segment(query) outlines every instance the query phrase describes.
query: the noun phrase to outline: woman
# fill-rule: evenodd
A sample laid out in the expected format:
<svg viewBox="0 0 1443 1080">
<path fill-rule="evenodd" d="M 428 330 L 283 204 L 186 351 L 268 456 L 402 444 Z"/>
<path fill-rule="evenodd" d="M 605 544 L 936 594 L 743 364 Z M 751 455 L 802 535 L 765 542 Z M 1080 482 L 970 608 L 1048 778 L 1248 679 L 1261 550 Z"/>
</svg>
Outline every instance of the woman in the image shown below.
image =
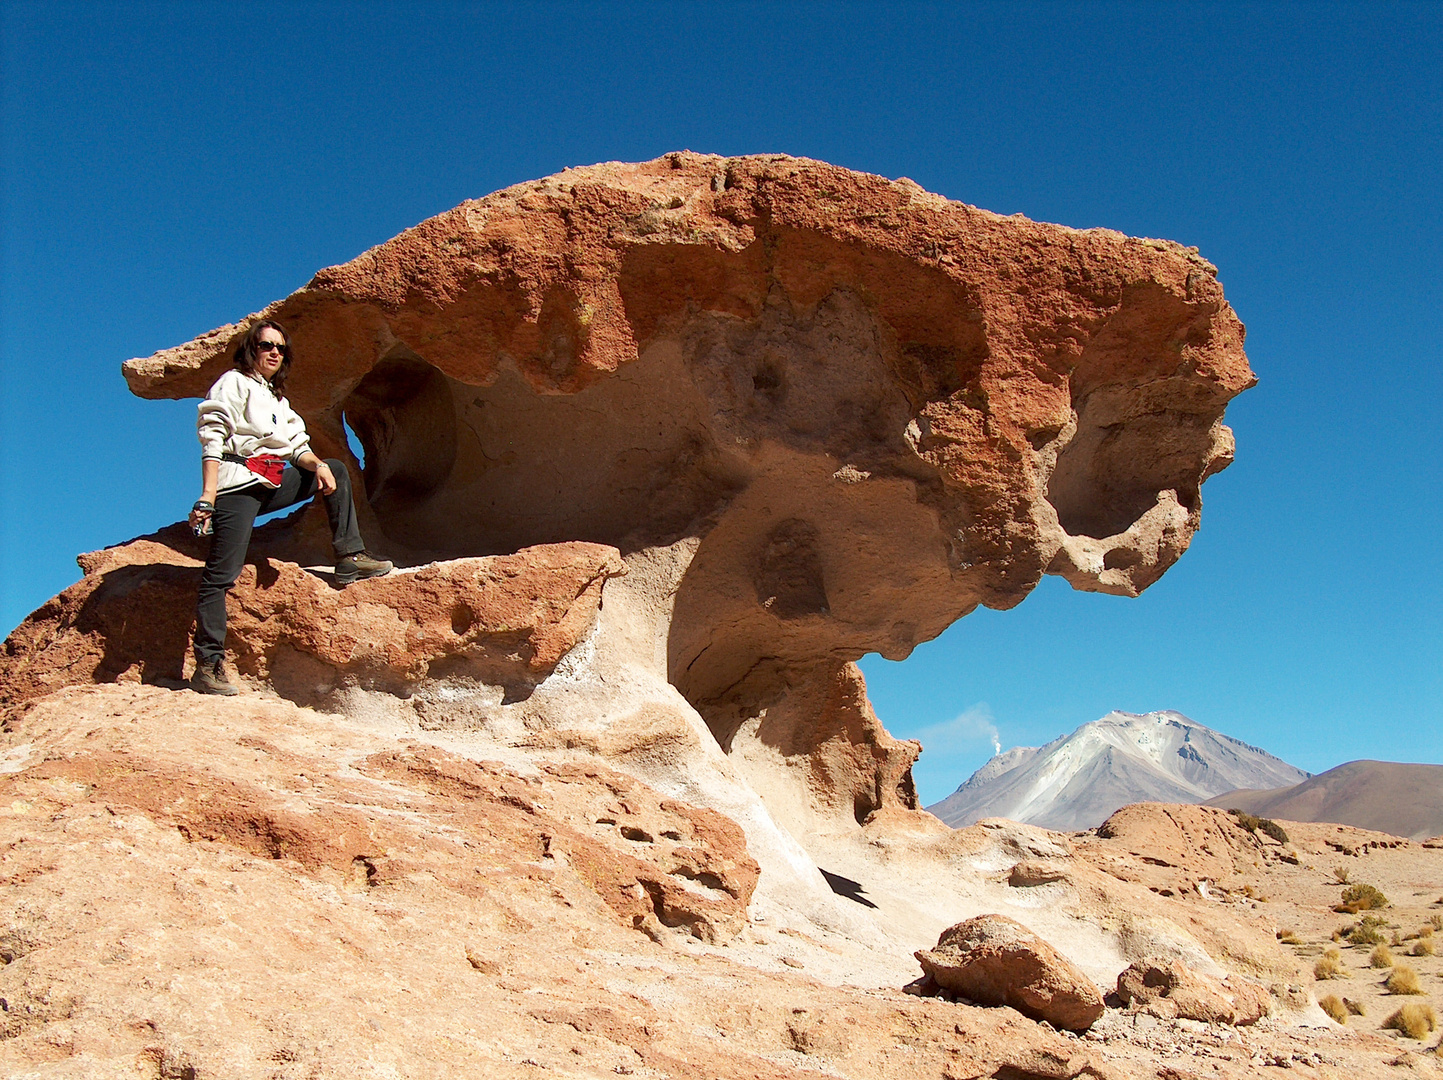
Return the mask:
<svg viewBox="0 0 1443 1080">
<path fill-rule="evenodd" d="M 235 354 L 234 367 L 216 381 L 199 407 L 197 427 L 202 449 L 203 492 L 188 517 L 196 534 L 214 533 L 199 589 L 194 640 L 196 667 L 189 686 L 197 692 L 230 696 L 239 693 L 223 671 L 226 620 L 225 598 L 244 563 L 255 517 L 302 502 L 319 489 L 332 528 L 336 578 L 342 586 L 390 572 L 392 563 L 367 554 L 358 530 L 348 470 L 340 459 L 319 460 L 311 450 L 304 422 L 292 409 L 283 394 L 292 359 L 288 335 L 278 323 L 266 319 L 250 329 Z"/>
</svg>

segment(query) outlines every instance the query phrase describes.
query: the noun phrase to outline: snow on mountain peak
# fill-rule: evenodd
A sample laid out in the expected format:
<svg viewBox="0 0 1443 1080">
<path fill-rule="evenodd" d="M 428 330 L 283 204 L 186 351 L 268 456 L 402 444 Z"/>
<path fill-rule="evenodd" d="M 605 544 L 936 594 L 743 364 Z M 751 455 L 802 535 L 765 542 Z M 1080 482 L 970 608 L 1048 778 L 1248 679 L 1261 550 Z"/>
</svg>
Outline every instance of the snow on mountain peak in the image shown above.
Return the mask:
<svg viewBox="0 0 1443 1080">
<path fill-rule="evenodd" d="M 995 756 L 947 798 L 927 809 L 949 824 L 960 828 L 984 817 L 996 816 L 1057 829 L 1093 828 L 1121 806 L 1140 801 L 1197 802 L 1240 788 L 1278 788 L 1302 782 L 1308 774 L 1257 748 L 1198 724 L 1179 712 L 1164 710 L 1142 714 L 1115 711 L 1041 747 L 1015 747 Z"/>
</svg>

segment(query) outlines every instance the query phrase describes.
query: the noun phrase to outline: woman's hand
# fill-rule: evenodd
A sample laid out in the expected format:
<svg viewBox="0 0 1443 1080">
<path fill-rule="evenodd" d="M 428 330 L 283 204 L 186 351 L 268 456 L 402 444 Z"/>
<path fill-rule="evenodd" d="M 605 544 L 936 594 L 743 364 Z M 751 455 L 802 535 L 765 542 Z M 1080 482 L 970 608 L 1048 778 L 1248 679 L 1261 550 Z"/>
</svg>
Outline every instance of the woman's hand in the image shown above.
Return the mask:
<svg viewBox="0 0 1443 1080">
<path fill-rule="evenodd" d="M 319 461 L 315 469 L 315 474 L 321 495 L 329 495 L 337 489 L 337 484 L 329 465 L 324 461 Z"/>
<path fill-rule="evenodd" d="M 210 531 L 208 524 L 213 516 L 215 492 L 203 492 L 201 498 L 192 508 L 188 516 L 188 522 L 193 532 L 197 536 L 205 535 Z"/>
</svg>

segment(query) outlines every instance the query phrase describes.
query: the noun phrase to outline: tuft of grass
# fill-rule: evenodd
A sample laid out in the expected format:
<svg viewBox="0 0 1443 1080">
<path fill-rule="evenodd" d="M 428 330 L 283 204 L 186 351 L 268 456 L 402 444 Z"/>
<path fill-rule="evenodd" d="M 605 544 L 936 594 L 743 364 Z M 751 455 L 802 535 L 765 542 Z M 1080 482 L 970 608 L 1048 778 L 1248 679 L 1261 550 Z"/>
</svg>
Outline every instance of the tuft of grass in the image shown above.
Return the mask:
<svg viewBox="0 0 1443 1080">
<path fill-rule="evenodd" d="M 1432 956 L 1436 955 L 1436 946 L 1431 937 L 1426 938 L 1420 938 L 1415 941 L 1410 951 L 1410 955 L 1417 957 Z"/>
<path fill-rule="evenodd" d="M 1418 1003 L 1409 1003 L 1402 1006 L 1386 1019 L 1382 1025 L 1384 1029 L 1397 1030 L 1405 1037 L 1420 1040 L 1437 1027 L 1436 1015 L 1430 1005 Z"/>
<path fill-rule="evenodd" d="M 1366 1016 L 1366 1008 L 1363 1002 L 1344 997 L 1343 1000 L 1344 1005 L 1351 1014 L 1361 1016 Z"/>
<path fill-rule="evenodd" d="M 1435 914 L 1429 917 L 1428 924 L 1436 931 L 1443 931 L 1443 914 Z"/>
<path fill-rule="evenodd" d="M 1351 944 L 1355 946 L 1372 945 L 1381 944 L 1385 939 L 1381 929 L 1385 924 L 1383 919 L 1379 916 L 1365 915 L 1358 923 L 1344 930 L 1342 936 Z"/>
<path fill-rule="evenodd" d="M 1343 1001 L 1336 996 L 1331 994 L 1319 999 L 1318 1004 L 1329 1017 L 1339 1024 L 1346 1024 L 1349 1013 Z"/>
<path fill-rule="evenodd" d="M 1302 944 L 1295 931 L 1290 929 L 1278 931 L 1278 941 L 1283 944 L 1296 945 Z"/>
<path fill-rule="evenodd" d="M 1431 922 L 1421 927 L 1417 936 L 1423 938 L 1429 938 L 1433 937 L 1436 929 Z"/>
<path fill-rule="evenodd" d="M 1388 901 L 1385 895 L 1373 885 L 1360 883 L 1346 887 L 1343 893 L 1340 903 L 1334 907 L 1335 911 L 1355 914 L 1362 911 L 1380 909 L 1388 906 Z"/>
<path fill-rule="evenodd" d="M 1389 945 L 1379 944 L 1373 948 L 1369 958 L 1370 966 L 1374 968 L 1384 968 L 1393 966 L 1394 960 Z"/>
<path fill-rule="evenodd" d="M 1340 977 L 1345 974 L 1346 970 L 1342 962 L 1340 952 L 1335 947 L 1327 950 L 1321 958 L 1316 961 L 1313 969 L 1315 980 L 1328 980 Z"/>
<path fill-rule="evenodd" d="M 1392 995 L 1421 995 L 1423 992 L 1416 971 L 1407 965 L 1396 964 L 1385 982 L 1385 987 Z"/>
<path fill-rule="evenodd" d="M 1334 880 L 1334 884 L 1343 885 L 1349 884 L 1350 873 L 1350 869 L 1344 866 L 1340 865 L 1333 869 Z"/>
</svg>

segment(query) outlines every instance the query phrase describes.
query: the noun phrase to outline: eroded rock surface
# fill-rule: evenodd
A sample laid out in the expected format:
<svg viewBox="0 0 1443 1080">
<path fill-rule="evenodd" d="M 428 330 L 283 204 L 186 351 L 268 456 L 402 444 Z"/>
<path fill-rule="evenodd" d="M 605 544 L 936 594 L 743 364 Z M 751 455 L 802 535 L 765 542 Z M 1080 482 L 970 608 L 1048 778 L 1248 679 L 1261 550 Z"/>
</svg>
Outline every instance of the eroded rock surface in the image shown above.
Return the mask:
<svg viewBox="0 0 1443 1080">
<path fill-rule="evenodd" d="M 1085 1031 L 1105 1013 L 1102 993 L 1092 981 L 1046 942 L 1016 921 L 1000 915 L 982 915 L 945 929 L 934 948 L 915 953 L 927 976 L 944 988 L 979 1004 L 995 1006 L 1008 1005 L 1032 1017 L 1066 1030 Z"/>
<path fill-rule="evenodd" d="M 290 391 L 323 453 L 351 458 L 342 422 L 358 433 L 365 459 L 362 519 L 376 547 L 404 561 L 472 557 L 573 540 L 615 545 L 624 554 L 691 542 L 665 636 L 669 677 L 727 744 L 750 724 L 769 753 L 798 740 L 777 723 L 784 713 L 811 725 L 797 699 L 821 702 L 847 664 L 872 650 L 897 659 L 978 605 L 1011 607 L 1049 571 L 1081 588 L 1133 595 L 1159 577 L 1186 548 L 1201 519 L 1200 483 L 1233 457 L 1224 406 L 1253 381 L 1242 348 L 1243 331 L 1206 260 L 1178 244 L 1002 217 L 927 193 L 916 185 L 783 156 L 723 158 L 678 152 L 649 163 L 579 168 L 463 204 L 316 278 L 262 312 L 292 329 L 298 356 Z M 124 367 L 133 391 L 147 397 L 195 397 L 220 373 L 253 317 Z"/>
<path fill-rule="evenodd" d="M 242 674 L 270 684 L 295 701 L 324 702 L 346 683 L 404 693 L 427 678 L 498 686 L 508 693 L 523 693 L 551 671 L 593 625 L 605 580 L 626 571 L 615 549 L 584 543 L 551 545 L 510 555 L 452 561 L 364 581 L 338 591 L 325 574 L 264 556 L 264 535 L 227 599 L 227 651 Z M 159 534 L 81 557 L 87 575 L 31 615 L 5 642 L 6 668 L 0 679 L 0 703 L 15 704 L 70 684 L 124 680 L 178 683 L 186 673 L 196 593 L 203 563 L 170 536 Z"/>
<path fill-rule="evenodd" d="M 34 700 L 0 735 L 0 1073 L 83 1078 L 213 1076 L 260 1080 L 370 1076 L 671 1076 L 683 1080 L 842 1077 L 872 1080 L 960 1077 L 1136 1078 L 1194 1073 L 1231 1080 L 1264 1080 L 1286 1065 L 1302 1077 L 1389 1076 L 1401 1046 L 1378 1027 L 1390 1001 L 1378 997 L 1345 1030 L 1311 1015 L 1305 1028 L 1271 1016 L 1250 1027 L 1167 1019 L 1112 1008 L 1081 1037 L 1068 1036 L 1012 1010 L 903 995 L 876 946 L 900 930 L 885 907 L 877 922 L 842 933 L 769 902 L 728 821 L 572 749 L 522 750 L 304 709 L 263 692 L 225 701 L 130 683 L 69 688 Z M 1065 884 L 1008 885 L 1008 861 L 1027 851 L 1086 883 L 1089 867 L 1058 833 L 1001 824 L 959 831 L 950 858 L 896 864 L 896 888 L 940 893 L 934 881 L 904 869 L 952 869 L 954 893 L 988 886 L 986 870 L 966 864 L 964 851 L 997 867 L 996 891 L 1033 894 Z M 1330 873 L 1284 862 L 1278 900 L 1250 917 L 1307 920 L 1309 940 L 1324 940 L 1337 921 Z M 1363 875 L 1406 897 L 1401 881 L 1442 881 L 1443 852 L 1380 847 L 1349 858 Z M 1046 896 L 1033 914 L 1069 906 L 1048 937 L 1073 954 L 1082 938 L 1143 899 L 1123 891 L 1109 908 L 1073 909 L 1064 897 Z M 1229 912 L 1217 902 L 1142 893 L 1161 911 L 1189 908 L 1225 929 Z M 1409 1060 L 1413 1076 L 1439 1074 L 1426 1043 Z M 1436 888 L 1394 915 L 1418 926 Z M 648 883 L 670 891 L 659 906 Z"/>
<path fill-rule="evenodd" d="M 1271 999 L 1265 988 L 1243 980 L 1221 981 L 1196 973 L 1179 961 L 1154 959 L 1134 962 L 1118 976 L 1116 991 L 1123 1003 L 1163 1019 L 1183 1018 L 1205 1023 L 1217 1023 L 1244 1026 L 1255 1023 L 1268 1014 Z"/>
</svg>

